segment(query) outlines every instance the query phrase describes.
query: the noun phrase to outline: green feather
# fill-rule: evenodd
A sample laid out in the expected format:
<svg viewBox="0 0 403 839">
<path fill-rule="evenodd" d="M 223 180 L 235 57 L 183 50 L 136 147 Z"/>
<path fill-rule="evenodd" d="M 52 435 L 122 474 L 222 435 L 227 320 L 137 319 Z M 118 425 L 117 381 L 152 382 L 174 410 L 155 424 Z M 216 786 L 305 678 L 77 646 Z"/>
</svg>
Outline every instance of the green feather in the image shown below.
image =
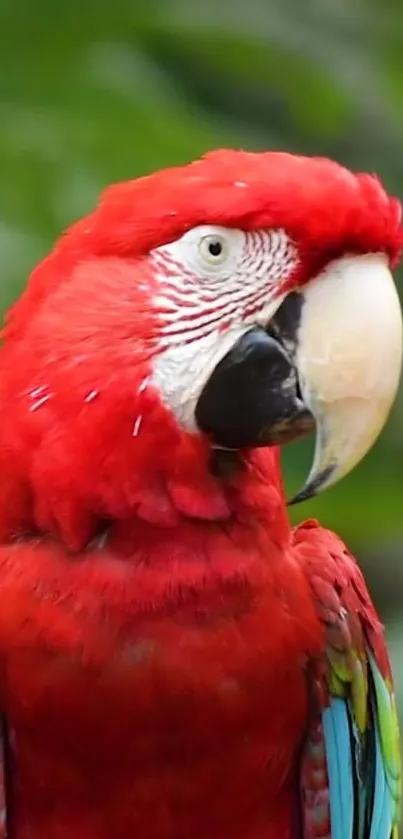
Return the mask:
<svg viewBox="0 0 403 839">
<path fill-rule="evenodd" d="M 387 783 L 395 805 L 394 822 L 396 829 L 400 818 L 400 809 L 402 786 L 399 728 L 395 697 L 392 689 L 383 677 L 373 655 L 369 652 L 369 658 L 375 691 L 382 755 L 385 767 Z"/>
</svg>

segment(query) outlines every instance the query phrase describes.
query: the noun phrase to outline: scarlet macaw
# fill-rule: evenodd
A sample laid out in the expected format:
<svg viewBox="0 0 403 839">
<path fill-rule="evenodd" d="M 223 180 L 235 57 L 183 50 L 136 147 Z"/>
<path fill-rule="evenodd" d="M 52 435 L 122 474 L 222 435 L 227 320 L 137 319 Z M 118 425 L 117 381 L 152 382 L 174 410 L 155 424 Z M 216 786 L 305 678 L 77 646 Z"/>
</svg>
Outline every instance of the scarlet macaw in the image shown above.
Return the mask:
<svg viewBox="0 0 403 839">
<path fill-rule="evenodd" d="M 395 700 L 383 631 L 357 564 L 339 538 L 313 521 L 290 528 L 279 463 L 279 445 L 317 428 L 314 466 L 299 499 L 313 495 L 347 473 L 366 453 L 383 427 L 398 386 L 402 351 L 401 311 L 391 273 L 401 249 L 400 207 L 373 176 L 351 173 L 332 161 L 284 154 L 219 150 L 198 161 L 108 188 L 95 211 L 69 229 L 31 276 L 28 287 L 7 317 L 0 356 L 0 705 L 3 716 L 3 837 L 24 839 L 397 839 L 401 775 Z"/>
</svg>

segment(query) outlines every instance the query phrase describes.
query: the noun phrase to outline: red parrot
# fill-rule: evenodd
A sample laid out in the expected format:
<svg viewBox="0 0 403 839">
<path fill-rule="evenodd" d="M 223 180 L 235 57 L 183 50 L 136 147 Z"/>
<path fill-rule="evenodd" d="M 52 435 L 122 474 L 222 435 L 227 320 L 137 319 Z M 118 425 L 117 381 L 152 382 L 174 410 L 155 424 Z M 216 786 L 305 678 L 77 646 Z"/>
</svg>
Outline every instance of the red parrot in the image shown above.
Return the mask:
<svg viewBox="0 0 403 839">
<path fill-rule="evenodd" d="M 354 174 L 332 161 L 285 154 L 218 150 L 195 162 L 108 188 L 93 212 L 71 227 L 32 274 L 25 292 L 7 315 L 0 355 L 0 706 L 2 718 L 2 836 L 18 839 L 396 839 L 401 782 L 397 719 L 390 667 L 382 627 L 357 564 L 339 538 L 312 520 L 291 529 L 279 463 L 279 447 L 300 435 L 316 431 L 315 463 L 298 500 L 314 495 L 347 473 L 368 451 L 384 424 L 399 384 L 402 350 L 401 312 L 391 272 L 399 257 L 402 239 L 400 206 L 372 175 Z"/>
</svg>

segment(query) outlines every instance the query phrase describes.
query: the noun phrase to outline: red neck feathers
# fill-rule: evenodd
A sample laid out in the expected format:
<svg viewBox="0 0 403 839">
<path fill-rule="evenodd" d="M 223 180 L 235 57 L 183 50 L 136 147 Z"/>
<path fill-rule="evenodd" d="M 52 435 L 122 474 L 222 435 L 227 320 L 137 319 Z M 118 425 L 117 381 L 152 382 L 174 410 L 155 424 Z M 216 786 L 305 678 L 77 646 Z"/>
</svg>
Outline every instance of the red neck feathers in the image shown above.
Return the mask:
<svg viewBox="0 0 403 839">
<path fill-rule="evenodd" d="M 281 483 L 278 450 L 272 449 L 237 455 L 212 450 L 206 440 L 182 431 L 168 410 L 161 404 L 151 386 L 140 390 L 147 377 L 147 368 L 137 368 L 134 374 L 118 370 L 115 377 L 101 367 L 99 376 L 89 381 L 78 359 L 66 359 L 63 368 L 47 366 L 42 377 L 35 377 L 29 366 L 38 367 L 21 344 L 10 352 L 10 363 L 4 363 L 0 380 L 0 405 L 8 405 L 8 410 L 0 409 L 2 432 L 0 447 L 0 539 L 5 540 L 23 535 L 48 534 L 62 541 L 70 551 L 82 551 L 107 528 L 122 532 L 134 521 L 152 523 L 158 539 L 158 529 L 174 528 L 185 521 L 216 523 L 230 528 L 235 523 L 264 522 L 265 528 L 270 524 L 279 542 L 288 537 L 288 526 Z M 70 385 L 71 365 L 75 365 L 74 387 Z"/>
</svg>

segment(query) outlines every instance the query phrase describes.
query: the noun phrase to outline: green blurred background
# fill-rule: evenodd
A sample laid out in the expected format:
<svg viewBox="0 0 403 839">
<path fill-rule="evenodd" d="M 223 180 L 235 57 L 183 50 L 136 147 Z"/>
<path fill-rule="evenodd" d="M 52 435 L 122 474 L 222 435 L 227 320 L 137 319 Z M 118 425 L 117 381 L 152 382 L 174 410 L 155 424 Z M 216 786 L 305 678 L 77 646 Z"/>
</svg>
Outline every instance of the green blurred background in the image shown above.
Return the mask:
<svg viewBox="0 0 403 839">
<path fill-rule="evenodd" d="M 140 175 L 158 167 L 187 161 L 212 147 L 227 145 L 255 149 L 278 148 L 304 153 L 333 156 L 351 167 L 378 172 L 391 192 L 403 196 L 403 0 L 195 0 L 107 0 L 73 0 L 59 4 L 51 0 L 0 0 L 0 309 L 4 309 L 21 289 L 31 268 L 46 251 L 64 226 L 91 208 L 99 192 L 107 183 Z M 359 558 L 388 629 L 403 712 L 403 390 L 380 442 L 353 474 L 321 498 L 292 511 L 295 519 L 313 515 L 342 535 Z M 294 491 L 305 476 L 311 449 L 305 445 L 289 447 L 284 456 L 288 491 Z"/>
</svg>

